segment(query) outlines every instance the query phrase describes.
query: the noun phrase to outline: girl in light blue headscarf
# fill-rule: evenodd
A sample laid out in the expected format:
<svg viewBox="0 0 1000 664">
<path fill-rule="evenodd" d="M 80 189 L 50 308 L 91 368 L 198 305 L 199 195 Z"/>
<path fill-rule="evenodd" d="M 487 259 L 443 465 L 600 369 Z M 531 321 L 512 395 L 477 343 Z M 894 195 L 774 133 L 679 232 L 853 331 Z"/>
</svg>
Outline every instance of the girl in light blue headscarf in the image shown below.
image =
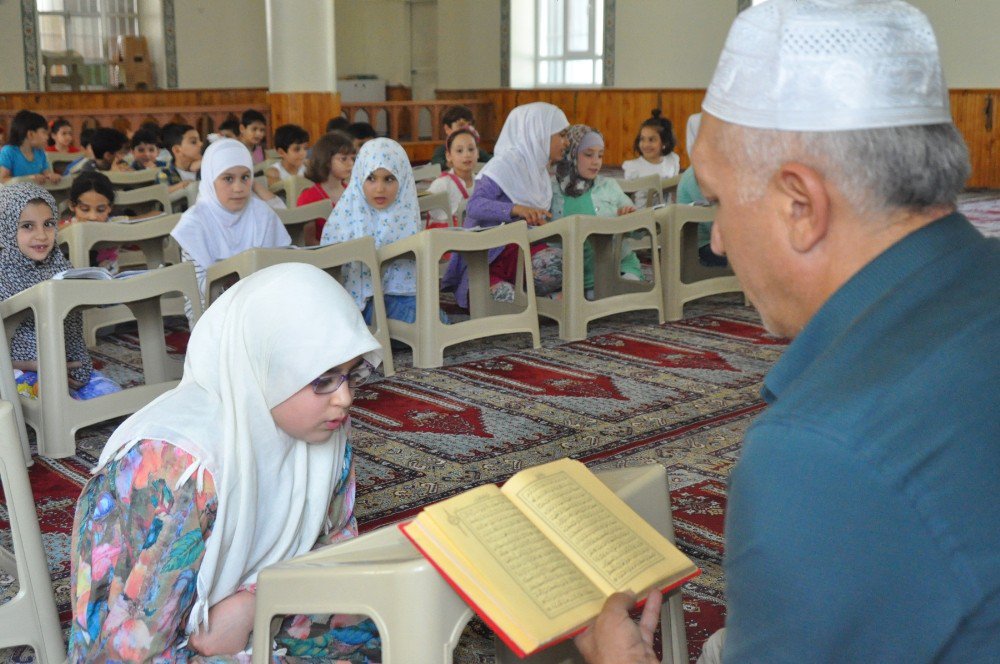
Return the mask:
<svg viewBox="0 0 1000 664">
<path fill-rule="evenodd" d="M 408 158 L 401 145 L 389 138 L 378 138 L 364 144 L 358 154 L 348 186 L 323 228 L 320 244 L 328 245 L 366 236 L 373 236 L 377 249 L 423 230 L 414 179 Z M 415 321 L 416 268 L 414 259 L 400 258 L 383 267 L 382 280 L 387 317 L 410 323 Z M 345 287 L 364 314 L 366 322 L 371 322 L 373 289 L 369 269 L 356 261 L 344 267 Z"/>
</svg>

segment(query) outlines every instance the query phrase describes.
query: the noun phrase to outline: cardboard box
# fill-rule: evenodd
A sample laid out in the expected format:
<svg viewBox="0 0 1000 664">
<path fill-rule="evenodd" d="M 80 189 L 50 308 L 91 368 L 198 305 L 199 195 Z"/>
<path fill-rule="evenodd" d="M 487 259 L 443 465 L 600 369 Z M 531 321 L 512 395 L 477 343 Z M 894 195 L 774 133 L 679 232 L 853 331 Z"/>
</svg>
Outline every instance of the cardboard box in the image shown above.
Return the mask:
<svg viewBox="0 0 1000 664">
<path fill-rule="evenodd" d="M 153 89 L 154 85 L 152 66 L 150 62 L 120 62 L 110 64 L 110 77 L 109 84 L 112 89 L 137 90 Z"/>
<path fill-rule="evenodd" d="M 145 37 L 140 35 L 119 35 L 110 50 L 112 62 L 139 63 L 150 63 L 149 52 L 147 42 Z"/>
</svg>

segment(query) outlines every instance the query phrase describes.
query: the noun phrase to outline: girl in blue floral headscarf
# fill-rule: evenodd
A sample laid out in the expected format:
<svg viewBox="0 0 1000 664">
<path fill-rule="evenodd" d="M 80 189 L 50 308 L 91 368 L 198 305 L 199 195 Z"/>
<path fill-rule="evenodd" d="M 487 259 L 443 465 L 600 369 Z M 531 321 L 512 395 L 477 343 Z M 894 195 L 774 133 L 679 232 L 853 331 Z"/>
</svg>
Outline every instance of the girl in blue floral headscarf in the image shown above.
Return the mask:
<svg viewBox="0 0 1000 664">
<path fill-rule="evenodd" d="M 358 154 L 347 189 L 334 209 L 324 227 L 321 239 L 321 245 L 337 243 L 365 236 L 372 236 L 379 248 L 415 234 L 423 229 L 414 179 L 407 155 L 401 146 L 391 139 L 379 138 L 365 143 Z M 410 323 L 415 321 L 416 268 L 414 259 L 400 258 L 383 267 L 382 280 L 387 317 Z M 344 268 L 345 287 L 362 310 L 366 321 L 371 322 L 373 289 L 369 269 L 360 263 L 352 263 Z"/>
</svg>

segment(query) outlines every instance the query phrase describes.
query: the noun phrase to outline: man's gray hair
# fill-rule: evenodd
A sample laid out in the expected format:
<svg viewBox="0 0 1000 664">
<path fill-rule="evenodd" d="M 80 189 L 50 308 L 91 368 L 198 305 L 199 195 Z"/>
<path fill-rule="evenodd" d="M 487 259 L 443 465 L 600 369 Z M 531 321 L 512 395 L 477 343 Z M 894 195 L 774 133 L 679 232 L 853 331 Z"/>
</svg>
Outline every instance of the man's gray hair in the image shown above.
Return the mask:
<svg viewBox="0 0 1000 664">
<path fill-rule="evenodd" d="M 794 132 L 751 128 L 723 122 L 720 146 L 727 157 L 734 160 L 740 172 L 739 194 L 744 201 L 755 200 L 763 194 L 769 180 L 782 163 L 797 161 L 816 169 L 852 201 L 856 212 L 863 215 L 883 213 L 897 209 L 916 211 L 939 206 L 955 206 L 971 170 L 967 147 L 960 133 L 952 123 L 831 132 Z"/>
</svg>

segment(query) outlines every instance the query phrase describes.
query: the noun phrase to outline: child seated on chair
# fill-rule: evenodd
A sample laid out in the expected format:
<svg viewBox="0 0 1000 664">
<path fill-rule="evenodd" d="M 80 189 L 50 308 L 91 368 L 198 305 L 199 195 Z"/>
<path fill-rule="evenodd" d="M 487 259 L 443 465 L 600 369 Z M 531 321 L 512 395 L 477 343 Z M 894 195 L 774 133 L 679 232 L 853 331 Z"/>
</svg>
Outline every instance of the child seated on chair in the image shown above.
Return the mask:
<svg viewBox="0 0 1000 664">
<path fill-rule="evenodd" d="M 277 128 L 274 135 L 274 145 L 280 159 L 268 168 L 265 172 L 269 187 L 293 176 L 304 176 L 306 168 L 305 163 L 308 150 L 309 136 L 308 132 L 300 126 L 292 124 L 286 124 Z"/>
<path fill-rule="evenodd" d="M 47 122 L 43 116 L 28 110 L 21 110 L 11 119 L 7 143 L 0 151 L 0 182 L 6 182 L 14 177 L 31 176 L 34 182 L 41 184 L 58 182 L 61 177 L 52 170 L 45 154 L 49 136 L 49 130 Z"/>
<path fill-rule="evenodd" d="M 0 191 L 0 297 L 6 299 L 62 271 L 73 267 L 56 246 L 57 210 L 53 197 L 43 188 L 33 183 L 22 182 L 5 186 Z M 120 391 L 120 387 L 95 369 L 84 341 L 81 312 L 73 311 L 64 320 L 64 330 L 70 394 L 74 399 L 85 400 Z M 38 350 L 34 317 L 30 316 L 18 326 L 10 340 L 10 349 L 18 393 L 29 398 L 38 398 Z"/>
<path fill-rule="evenodd" d="M 373 236 L 377 249 L 422 231 L 416 188 L 407 154 L 397 142 L 387 138 L 378 138 L 364 144 L 358 154 L 347 189 L 328 219 L 323 229 L 321 244 L 328 245 L 366 236 Z M 416 266 L 413 258 L 397 258 L 382 267 L 382 282 L 386 312 L 389 318 L 411 323 L 416 320 Z M 354 261 L 344 267 L 345 286 L 363 313 L 366 322 L 371 322 L 374 314 L 373 296 L 374 292 L 368 267 Z"/>
<path fill-rule="evenodd" d="M 199 183 L 199 195 L 194 206 L 185 211 L 171 234 L 180 247 L 182 259 L 192 263 L 195 269 L 199 289 L 204 299 L 206 270 L 215 263 L 254 247 L 285 247 L 291 245 L 291 238 L 275 212 L 265 203 L 252 195 L 252 163 L 250 153 L 241 142 L 233 139 L 220 139 L 209 146 L 204 155 L 201 168 L 202 178 Z M 185 310 L 191 320 L 190 302 Z"/>
<path fill-rule="evenodd" d="M 515 107 L 508 116 L 497 141 L 495 155 L 477 175 L 477 185 L 467 204 L 464 227 L 492 227 L 522 219 L 530 226 L 541 225 L 551 217 L 550 208 L 552 193 L 548 166 L 560 160 L 566 148 L 565 130 L 569 125 L 565 115 L 558 107 L 541 101 Z M 491 295 L 498 301 L 513 301 L 519 249 L 514 244 L 489 250 Z M 536 295 L 548 295 L 560 289 L 562 278 L 560 248 L 542 243 L 532 245 L 531 260 Z M 454 289 L 457 303 L 466 309 L 469 305 L 467 265 L 459 254 L 454 253 L 442 281 L 442 289 Z"/>
<path fill-rule="evenodd" d="M 68 197 L 68 209 L 70 216 L 60 223 L 59 227 L 62 228 L 76 222 L 107 222 L 114 206 L 115 193 L 111 182 L 105 174 L 97 171 L 81 172 L 74 180 Z M 90 265 L 103 267 L 113 274 L 118 272 L 118 247 L 107 247 L 90 251 Z"/>
<path fill-rule="evenodd" d="M 126 160 L 129 152 L 129 141 L 126 135 L 119 130 L 109 127 L 100 127 L 95 129 L 90 140 L 89 149 L 93 155 L 93 159 L 88 159 L 73 168 L 73 172 L 100 171 L 130 171 L 131 167 Z"/>
<path fill-rule="evenodd" d="M 446 192 L 449 199 L 449 215 L 440 210 L 429 211 L 430 219 L 427 228 L 454 226 L 460 225 L 461 220 L 457 218 L 458 210 L 463 200 L 467 201 L 473 193 L 475 182 L 473 172 L 478 153 L 477 142 L 479 137 L 471 127 L 453 131 L 446 140 L 446 156 L 450 170 L 444 173 L 427 187 L 430 193 Z"/>
<path fill-rule="evenodd" d="M 475 131 L 473 115 L 471 109 L 463 105 L 455 105 L 446 109 L 442 117 L 442 128 L 445 135 L 446 145 L 437 146 L 429 163 L 440 165 L 444 169 L 449 167 L 447 156 L 447 139 L 455 132 L 462 129 L 470 129 Z M 482 162 L 488 162 L 493 156 L 481 148 L 477 148 L 477 161 Z"/>
<path fill-rule="evenodd" d="M 362 146 L 369 141 L 378 137 L 374 128 L 370 123 L 361 121 L 349 124 L 346 130 L 354 139 L 355 148 L 358 152 Z"/>
<path fill-rule="evenodd" d="M 141 128 L 133 133 L 130 143 L 132 159 L 132 169 L 137 170 L 143 170 L 151 168 L 164 168 L 167 164 L 158 160 L 160 151 L 159 138 L 156 132 L 150 129 Z"/>
<path fill-rule="evenodd" d="M 311 265 L 288 263 L 261 270 L 236 284 L 208 309 L 191 333 L 181 383 L 127 419 L 110 437 L 78 502 L 72 532 L 69 661 L 248 662 L 258 573 L 265 567 L 356 536 L 354 460 L 350 441 L 350 409 L 355 392 L 381 361 L 382 349 L 364 324 L 351 298 L 332 276 Z M 320 661 L 381 661 L 378 631 L 370 619 L 351 615 L 299 616 L 287 617 L 275 641 L 288 657 L 318 657 Z M 200 655 L 224 659 L 194 659 Z"/>
<path fill-rule="evenodd" d="M 73 154 L 81 152 L 81 148 L 74 145 L 74 131 L 71 123 L 65 119 L 57 119 L 51 124 L 49 134 L 48 144 L 45 149 L 48 152 L 56 152 L 69 154 Z"/>
<path fill-rule="evenodd" d="M 625 180 L 629 180 L 651 175 L 656 175 L 663 179 L 675 178 L 680 172 L 680 158 L 674 151 L 676 141 L 670 120 L 662 117 L 660 109 L 653 109 L 651 117 L 643 122 L 634 142 L 633 149 L 638 156 L 634 159 L 625 161 L 622 165 Z M 636 192 L 636 206 L 645 207 L 645 192 Z"/>
<path fill-rule="evenodd" d="M 195 184 L 200 177 L 203 143 L 197 130 L 189 125 L 177 123 L 170 123 L 163 128 L 162 139 L 164 147 L 170 152 L 172 159 L 170 163 L 162 169 L 158 181 L 167 185 L 169 193 L 173 194 Z"/>
<path fill-rule="evenodd" d="M 305 176 L 316 184 L 300 193 L 297 203 L 299 207 L 323 200 L 330 200 L 334 207 L 344 193 L 349 182 L 357 154 L 352 137 L 343 131 L 334 130 L 319 138 L 313 147 L 312 154 Z M 327 217 L 322 217 L 306 225 L 304 234 L 307 245 L 312 246 L 319 243 Z"/>
<path fill-rule="evenodd" d="M 265 155 L 263 144 L 266 132 L 266 118 L 261 112 L 254 109 L 248 109 L 241 115 L 238 140 L 244 144 L 251 153 L 254 165 L 265 160 Z"/>
<path fill-rule="evenodd" d="M 573 125 L 566 131 L 569 144 L 564 157 L 556 166 L 556 174 L 552 181 L 553 194 L 552 205 L 553 219 L 574 215 L 591 215 L 611 217 L 627 214 L 636 210 L 631 200 L 614 179 L 599 175 L 602 166 L 605 146 L 601 133 L 586 125 Z M 584 287 L 587 298 L 592 300 L 594 285 L 594 247 L 589 239 L 584 244 Z M 635 252 L 629 251 L 622 254 L 620 265 L 621 277 L 629 279 L 642 280 L 642 270 Z"/>
</svg>

